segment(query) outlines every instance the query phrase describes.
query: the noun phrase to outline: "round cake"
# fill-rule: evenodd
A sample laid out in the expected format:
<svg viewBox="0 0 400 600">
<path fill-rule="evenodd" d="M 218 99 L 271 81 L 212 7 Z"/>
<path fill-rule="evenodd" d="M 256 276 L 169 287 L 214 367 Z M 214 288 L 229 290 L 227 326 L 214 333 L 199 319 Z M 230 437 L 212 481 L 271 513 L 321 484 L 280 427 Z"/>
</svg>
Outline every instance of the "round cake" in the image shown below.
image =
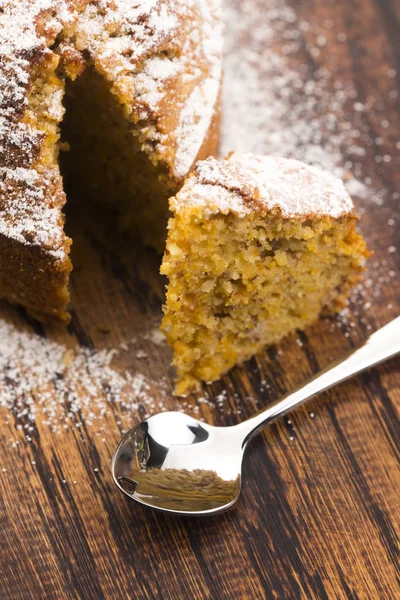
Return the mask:
<svg viewBox="0 0 400 600">
<path fill-rule="evenodd" d="M 168 214 L 167 199 L 177 191 L 196 160 L 215 154 L 218 140 L 218 121 L 221 72 L 222 39 L 218 0 L 5 0 L 0 13 L 0 296 L 23 305 L 37 318 L 44 319 L 51 317 L 67 320 L 68 280 L 72 266 L 69 257 L 70 240 L 65 236 L 62 209 L 66 199 L 60 169 L 60 149 L 71 148 L 64 156 L 62 174 L 72 172 L 71 182 L 79 181 L 79 190 L 94 200 L 117 205 L 122 225 L 129 230 L 140 231 L 145 242 L 162 248 Z"/>
</svg>

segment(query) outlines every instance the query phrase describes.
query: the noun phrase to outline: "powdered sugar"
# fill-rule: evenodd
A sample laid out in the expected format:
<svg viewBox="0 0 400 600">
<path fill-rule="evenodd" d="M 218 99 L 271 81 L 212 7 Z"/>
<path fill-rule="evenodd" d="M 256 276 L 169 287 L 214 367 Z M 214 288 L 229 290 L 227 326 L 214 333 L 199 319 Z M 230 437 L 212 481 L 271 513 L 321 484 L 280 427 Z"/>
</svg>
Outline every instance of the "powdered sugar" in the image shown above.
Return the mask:
<svg viewBox="0 0 400 600">
<path fill-rule="evenodd" d="M 43 130 L 29 119 L 29 123 L 22 121 L 28 108 L 28 92 L 38 64 L 51 63 L 54 71 L 57 67 L 59 49 L 53 45 L 57 37 L 76 52 L 79 61 L 80 52 L 90 56 L 90 61 L 109 82 L 135 124 L 135 129 L 144 150 L 164 158 L 176 177 L 185 177 L 204 140 L 216 106 L 221 77 L 222 37 L 218 8 L 220 0 L 139 0 L 110 0 L 84 4 L 62 0 L 30 0 L 26 2 L 6 2 L 0 17 L 0 155 L 3 167 L 7 167 L 7 178 L 14 182 L 13 208 L 3 185 L 4 198 L 0 198 L 1 233 L 21 242 L 51 248 L 52 239 L 58 247 L 50 251 L 61 257 L 63 239 L 61 215 L 56 215 L 62 206 L 61 191 L 56 203 L 44 193 L 46 186 L 38 185 L 37 195 L 38 204 L 33 216 L 33 190 L 25 184 L 28 179 L 38 179 L 38 174 L 33 167 L 42 151 Z M 63 117 L 62 97 L 64 88 L 61 84 L 50 90 L 43 84 L 49 97 L 46 110 L 41 106 L 42 114 L 56 125 Z M 172 102 L 177 102 L 177 124 L 165 127 L 166 107 Z M 14 166 L 33 170 L 30 175 L 17 170 L 11 175 Z M 8 209 L 13 210 L 12 218 L 7 218 Z M 169 85 L 175 96 L 169 97 Z"/>
<path fill-rule="evenodd" d="M 45 169 L 40 174 L 33 166 L 44 134 L 33 125 L 20 120 L 28 105 L 27 90 L 32 78 L 34 64 L 51 57 L 51 52 L 47 47 L 55 37 L 62 27 L 62 21 L 67 22 L 71 16 L 64 0 L 35 0 L 30 2 L 20 3 L 8 3 L 0 15 L 0 151 L 2 165 L 0 171 L 0 233 L 26 245 L 42 246 L 57 260 L 66 260 L 65 237 L 62 230 L 63 222 L 60 212 L 60 193 L 54 185 L 54 180 L 59 176 L 56 169 Z M 62 118 L 61 97 L 59 95 L 49 107 L 57 118 Z M 42 14 L 47 14 L 47 23 L 40 33 L 39 19 Z M 53 199 L 48 197 L 49 185 L 57 197 Z M 57 19 L 51 15 L 57 9 Z"/>
<path fill-rule="evenodd" d="M 63 224 L 58 206 L 50 204 L 46 199 L 47 188 L 52 185 L 54 179 L 58 177 L 58 172 L 39 173 L 34 169 L 26 169 L 21 167 L 13 168 L 0 168 L 0 234 L 16 240 L 25 245 L 39 245 L 47 250 L 48 254 L 62 261 L 65 257 Z M 24 202 L 19 202 L 22 195 Z"/>
<path fill-rule="evenodd" d="M 65 25 L 71 21 L 73 14 L 68 3 L 64 0 L 31 0 L 24 2 L 6 2 L 0 14 L 0 47 L 1 69 L 0 102 L 1 116 L 18 116 L 27 102 L 26 91 L 32 75 L 32 61 L 51 55 L 51 51 L 47 48 Z M 45 23 L 41 22 L 40 15 L 46 15 Z"/>
<path fill-rule="evenodd" d="M 147 410 L 155 409 L 154 401 L 149 392 L 150 387 L 143 374 L 129 371 L 120 372 L 112 366 L 112 361 L 125 351 L 123 348 L 95 351 L 85 348 L 69 348 L 64 345 L 25 331 L 21 331 L 4 321 L 0 321 L 0 406 L 9 410 L 20 420 L 25 420 L 28 434 L 37 417 L 44 424 L 59 432 L 66 426 L 76 425 L 82 417 L 88 425 L 105 416 L 111 403 L 118 404 L 122 410 L 136 411 L 140 406 Z M 164 385 L 159 381 L 157 393 L 158 397 L 162 397 Z"/>
<path fill-rule="evenodd" d="M 351 81 L 341 81 L 325 68 L 314 69 L 308 65 L 304 49 L 314 55 L 327 42 L 322 33 L 315 35 L 315 43 L 304 48 L 304 33 L 313 27 L 298 17 L 295 11 L 282 0 L 271 0 L 266 8 L 262 0 L 243 0 L 239 3 L 226 2 L 226 53 L 223 94 L 223 124 L 221 154 L 225 155 L 232 151 L 248 152 L 293 158 L 321 166 L 343 179 L 348 179 L 353 163 L 366 153 L 360 138 L 360 130 L 357 126 L 360 103 L 357 104 L 357 90 Z M 359 180 L 356 191 L 368 194 L 366 186 Z M 342 117 L 352 107 L 355 116 L 351 119 Z M 292 67 L 293 59 L 297 62 L 296 69 Z M 360 173 L 354 172 L 352 176 L 357 177 Z"/>
<path fill-rule="evenodd" d="M 118 77 L 122 71 L 133 72 L 138 61 L 146 58 L 148 54 L 158 48 L 160 44 L 170 40 L 176 35 L 179 22 L 175 13 L 175 7 L 171 0 L 161 3 L 157 0 L 146 0 L 132 3 L 131 0 L 114 0 L 113 2 L 89 4 L 79 17 L 77 25 L 78 47 L 86 48 L 95 60 L 102 62 L 106 59 L 113 78 Z"/>
<path fill-rule="evenodd" d="M 181 113 L 179 126 L 177 132 L 177 138 L 181 141 L 178 147 L 175 158 L 175 175 L 179 177 L 184 177 L 190 169 L 204 141 L 204 137 L 211 123 L 215 110 L 219 93 L 221 80 L 221 64 L 215 66 L 215 72 L 197 87 L 193 91 Z"/>
<path fill-rule="evenodd" d="M 203 24 L 203 35 L 200 41 L 203 55 L 207 57 L 209 68 L 205 78 L 201 77 L 191 93 L 181 113 L 178 127 L 176 131 L 176 137 L 178 144 L 175 156 L 175 163 L 174 172 L 177 177 L 184 177 L 189 171 L 202 146 L 216 110 L 218 110 L 218 102 L 222 80 L 222 63 L 221 59 L 223 42 L 222 31 L 222 23 L 218 23 L 220 15 L 217 2 L 213 5 L 213 10 L 209 11 L 206 3 L 202 0 L 198 3 L 201 9 Z"/>
<path fill-rule="evenodd" d="M 334 218 L 353 211 L 353 204 L 341 180 L 328 172 L 293 159 L 288 159 L 239 153 L 231 155 L 228 160 L 221 161 L 211 158 L 196 164 L 195 176 L 191 178 L 178 195 L 174 205 L 187 202 L 205 206 L 207 211 L 227 213 L 232 212 L 242 216 L 254 211 L 263 213 L 267 210 L 278 208 L 283 217 L 300 217 L 328 215 Z"/>
<path fill-rule="evenodd" d="M 79 48 L 88 49 L 96 67 L 112 82 L 113 89 L 126 98 L 126 108 L 128 112 L 139 111 L 140 120 L 153 119 L 168 96 L 168 85 L 178 90 L 182 97 L 169 98 L 168 104 L 176 103 L 178 109 L 178 124 L 175 130 L 161 135 L 158 129 L 147 126 L 143 138 L 143 149 L 157 148 L 158 154 L 167 157 L 171 154 L 171 146 L 176 148 L 172 168 L 175 177 L 183 178 L 189 171 L 203 143 L 216 107 L 221 83 L 222 65 L 222 28 L 219 11 L 219 0 L 152 1 L 135 3 L 125 0 L 115 0 L 104 9 L 100 4 L 89 4 L 77 21 L 77 43 Z"/>
</svg>

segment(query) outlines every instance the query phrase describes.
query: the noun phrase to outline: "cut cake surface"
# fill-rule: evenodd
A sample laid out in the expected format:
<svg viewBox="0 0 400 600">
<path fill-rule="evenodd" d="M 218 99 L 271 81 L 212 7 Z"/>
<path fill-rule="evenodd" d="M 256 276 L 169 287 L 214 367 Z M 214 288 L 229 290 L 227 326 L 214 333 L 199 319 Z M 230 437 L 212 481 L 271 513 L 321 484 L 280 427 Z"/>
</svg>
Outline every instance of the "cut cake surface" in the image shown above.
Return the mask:
<svg viewBox="0 0 400 600">
<path fill-rule="evenodd" d="M 294 160 L 271 157 L 233 154 L 229 159 L 220 161 L 211 158 L 198 163 L 181 190 L 169 201 L 173 216 L 169 223 L 169 234 L 161 271 L 169 278 L 162 328 L 174 352 L 174 361 L 178 374 L 177 394 L 185 394 L 199 387 L 201 381 L 211 382 L 219 378 L 230 369 L 294 330 L 315 322 L 322 312 L 333 312 L 344 306 L 351 288 L 358 279 L 368 253 L 363 239 L 356 231 L 356 217 L 351 199 L 341 181 L 325 171 Z"/>
</svg>

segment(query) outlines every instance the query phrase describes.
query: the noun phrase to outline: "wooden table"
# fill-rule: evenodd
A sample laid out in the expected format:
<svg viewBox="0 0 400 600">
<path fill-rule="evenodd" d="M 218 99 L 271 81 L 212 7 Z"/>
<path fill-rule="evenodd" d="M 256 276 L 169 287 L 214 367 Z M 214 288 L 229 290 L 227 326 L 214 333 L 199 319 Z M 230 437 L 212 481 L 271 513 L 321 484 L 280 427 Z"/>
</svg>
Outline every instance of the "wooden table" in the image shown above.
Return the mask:
<svg viewBox="0 0 400 600">
<path fill-rule="evenodd" d="M 1 530 L 0 597 L 5 600 L 80 599 L 245 599 L 276 598 L 280 600 L 368 599 L 379 600 L 400 598 L 399 543 L 400 504 L 399 435 L 400 376 L 398 359 L 393 360 L 325 394 L 272 427 L 252 443 L 247 456 L 242 499 L 233 511 L 218 517 L 200 520 L 172 518 L 145 510 L 121 496 L 110 476 L 110 459 L 121 434 L 145 414 L 141 407 L 134 413 L 113 402 L 106 417 L 90 426 L 79 416 L 59 435 L 38 420 L 28 442 L 15 417 L 0 413 L 0 518 Z M 368 277 L 374 282 L 351 307 L 348 320 L 326 320 L 272 348 L 208 389 L 211 399 L 226 389 L 226 399 L 220 406 L 199 403 L 200 415 L 212 424 L 227 425 L 238 422 L 305 379 L 399 313 L 399 255 L 389 250 L 399 234 L 399 203 L 400 163 L 396 144 L 400 139 L 400 125 L 395 94 L 388 95 L 396 83 L 394 68 L 400 73 L 400 4 L 395 0 L 292 1 L 301 18 L 323 29 L 333 14 L 335 24 L 325 29 L 330 51 L 312 57 L 316 67 L 327 66 L 356 85 L 361 101 L 373 97 L 375 108 L 361 115 L 371 132 L 371 142 L 360 162 L 363 175 L 370 174 L 374 190 L 387 189 L 382 206 L 368 199 L 357 201 L 362 211 L 362 229 L 375 256 L 370 262 Z M 155 345 L 147 334 L 159 319 L 165 281 L 157 274 L 158 258 L 126 240 L 104 246 L 90 228 L 71 218 L 68 225 L 74 236 L 73 258 L 78 267 L 72 276 L 73 316 L 69 330 L 46 329 L 49 338 L 72 347 L 112 348 L 139 336 L 144 360 L 135 352 L 125 354 L 125 363 L 117 357 L 115 368 L 142 372 L 149 381 L 165 378 L 166 398 L 159 398 L 157 385 L 148 392 L 167 407 L 176 408 L 180 402 L 170 396 L 173 374 L 169 366 L 170 352 L 165 345 Z M 21 311 L 2 303 L 0 315 L 24 331 L 46 332 Z M 187 399 L 186 411 L 196 415 L 196 397 Z M 268 1 L 259 0 L 260 20 Z M 303 31 L 306 45 L 312 35 L 312 29 Z M 382 105 L 389 124 L 382 122 Z M 391 161 L 375 158 L 389 154 Z"/>
</svg>

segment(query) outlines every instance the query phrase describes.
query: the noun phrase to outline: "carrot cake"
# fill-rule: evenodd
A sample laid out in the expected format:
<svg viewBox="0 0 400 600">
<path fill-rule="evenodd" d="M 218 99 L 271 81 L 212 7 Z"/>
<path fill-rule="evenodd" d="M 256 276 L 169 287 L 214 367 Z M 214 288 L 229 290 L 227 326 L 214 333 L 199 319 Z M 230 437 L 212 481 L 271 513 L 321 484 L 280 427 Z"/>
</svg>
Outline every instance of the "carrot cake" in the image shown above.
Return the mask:
<svg viewBox="0 0 400 600">
<path fill-rule="evenodd" d="M 117 204 L 123 226 L 132 231 L 140 231 L 146 242 L 160 247 L 164 244 L 168 210 L 168 197 L 177 192 L 195 161 L 214 154 L 217 146 L 222 43 L 218 0 L 4 0 L 0 12 L 0 296 L 22 305 L 39 319 L 56 318 L 67 321 L 68 281 L 72 266 L 69 257 L 70 239 L 65 235 L 62 210 L 65 198 L 59 162 L 60 124 L 63 119 L 63 135 L 70 148 L 63 161 L 65 174 L 71 169 L 84 195 L 99 201 Z"/>
<path fill-rule="evenodd" d="M 356 217 L 352 201 L 342 182 L 331 174 L 295 160 L 262 156 L 232 154 L 228 159 L 219 161 L 213 158 L 198 162 L 182 188 L 169 202 L 173 215 L 168 224 L 169 233 L 161 271 L 169 278 L 162 328 L 174 352 L 174 362 L 179 376 L 176 393 L 185 394 L 198 388 L 201 381 L 211 382 L 219 378 L 230 369 L 294 330 L 315 322 L 322 312 L 335 312 L 345 305 L 350 289 L 358 280 L 368 253 L 364 240 L 356 231 Z"/>
</svg>

